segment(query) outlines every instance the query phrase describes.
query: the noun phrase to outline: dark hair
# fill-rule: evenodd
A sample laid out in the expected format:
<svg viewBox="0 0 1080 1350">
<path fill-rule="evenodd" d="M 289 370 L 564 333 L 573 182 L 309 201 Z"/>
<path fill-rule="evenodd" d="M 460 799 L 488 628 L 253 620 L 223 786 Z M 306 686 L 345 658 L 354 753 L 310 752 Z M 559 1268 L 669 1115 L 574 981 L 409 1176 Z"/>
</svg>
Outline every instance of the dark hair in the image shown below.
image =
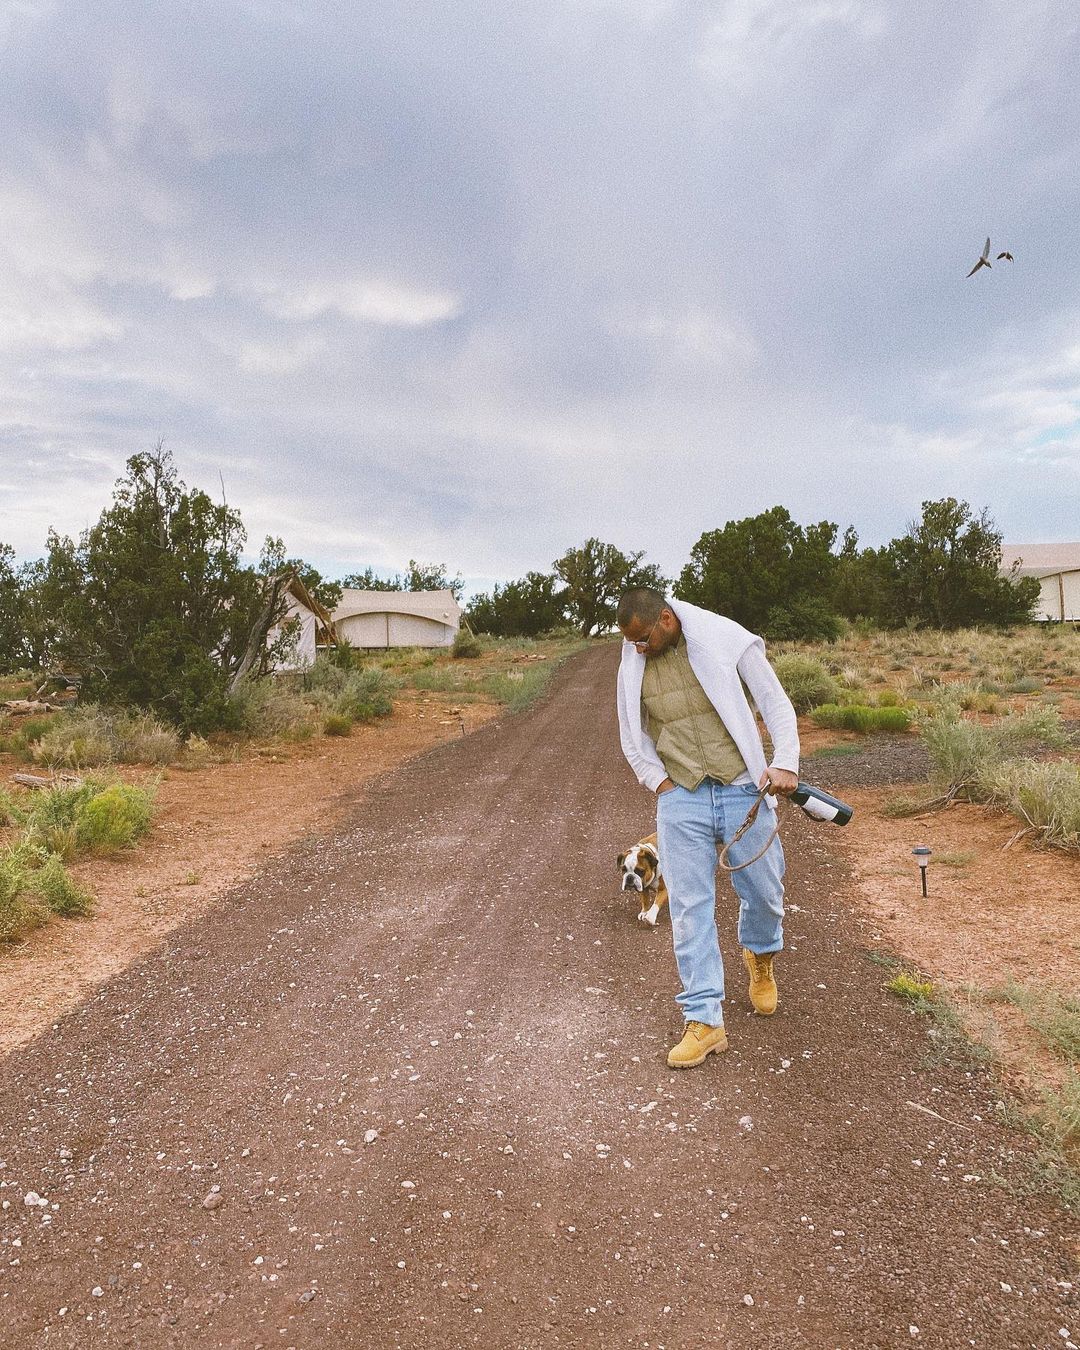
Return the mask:
<svg viewBox="0 0 1080 1350">
<path fill-rule="evenodd" d="M 655 625 L 663 610 L 670 607 L 668 601 L 661 592 L 651 587 L 635 587 L 624 592 L 619 601 L 617 611 L 617 623 L 620 628 L 625 628 L 635 619 L 644 624 Z"/>
</svg>

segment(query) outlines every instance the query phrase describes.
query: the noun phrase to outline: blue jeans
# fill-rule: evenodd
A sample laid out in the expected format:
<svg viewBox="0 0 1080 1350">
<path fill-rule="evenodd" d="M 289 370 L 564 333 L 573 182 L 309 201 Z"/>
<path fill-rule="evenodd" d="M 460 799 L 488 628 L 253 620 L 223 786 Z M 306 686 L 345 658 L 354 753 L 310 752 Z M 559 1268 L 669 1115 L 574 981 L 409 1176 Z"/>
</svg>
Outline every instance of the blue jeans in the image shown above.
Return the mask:
<svg viewBox="0 0 1080 1350">
<path fill-rule="evenodd" d="M 724 785 L 707 778 L 693 791 L 675 785 L 657 798 L 658 843 L 662 872 L 669 892 L 674 951 L 683 991 L 677 997 L 685 1019 L 718 1026 L 723 1020 L 724 978 L 715 918 L 717 848 L 732 838 L 751 808 L 756 790 L 752 783 Z M 782 950 L 784 856 L 778 836 L 759 860 L 730 876 L 739 900 L 738 937 L 741 945 L 758 954 Z M 764 801 L 753 826 L 730 852 L 728 862 L 736 866 L 759 851 L 776 825 L 776 814 Z"/>
</svg>

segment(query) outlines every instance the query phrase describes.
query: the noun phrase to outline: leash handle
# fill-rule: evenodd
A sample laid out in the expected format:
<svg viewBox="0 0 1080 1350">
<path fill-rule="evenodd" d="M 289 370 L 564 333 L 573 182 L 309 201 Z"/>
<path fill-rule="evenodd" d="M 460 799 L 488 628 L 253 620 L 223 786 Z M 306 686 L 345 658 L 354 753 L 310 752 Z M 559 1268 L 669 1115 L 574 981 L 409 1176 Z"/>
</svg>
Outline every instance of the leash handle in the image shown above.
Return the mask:
<svg viewBox="0 0 1080 1350">
<path fill-rule="evenodd" d="M 756 855 L 741 864 L 731 865 L 728 861 L 729 852 L 749 830 L 753 826 L 763 801 L 771 789 L 771 784 L 767 781 L 765 785 L 759 788 L 746 817 L 731 839 L 722 849 L 719 856 L 719 867 L 730 874 L 744 869 L 763 857 L 779 833 L 779 821 L 763 847 Z"/>
</svg>

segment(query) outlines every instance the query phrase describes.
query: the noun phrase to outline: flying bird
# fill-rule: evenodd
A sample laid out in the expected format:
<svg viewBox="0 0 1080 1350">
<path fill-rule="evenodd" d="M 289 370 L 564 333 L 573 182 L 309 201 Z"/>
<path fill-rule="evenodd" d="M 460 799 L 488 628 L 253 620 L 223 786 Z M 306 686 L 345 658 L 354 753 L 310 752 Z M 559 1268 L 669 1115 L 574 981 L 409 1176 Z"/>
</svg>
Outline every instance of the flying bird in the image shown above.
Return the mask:
<svg viewBox="0 0 1080 1350">
<path fill-rule="evenodd" d="M 997 260 L 1006 259 L 1004 260 L 1013 261 L 1013 256 L 1010 252 L 1004 251 L 997 255 Z"/>
<path fill-rule="evenodd" d="M 982 267 L 992 268 L 989 260 L 990 246 L 990 240 L 988 236 L 982 254 L 976 264 L 966 276 L 971 276 Z"/>
</svg>

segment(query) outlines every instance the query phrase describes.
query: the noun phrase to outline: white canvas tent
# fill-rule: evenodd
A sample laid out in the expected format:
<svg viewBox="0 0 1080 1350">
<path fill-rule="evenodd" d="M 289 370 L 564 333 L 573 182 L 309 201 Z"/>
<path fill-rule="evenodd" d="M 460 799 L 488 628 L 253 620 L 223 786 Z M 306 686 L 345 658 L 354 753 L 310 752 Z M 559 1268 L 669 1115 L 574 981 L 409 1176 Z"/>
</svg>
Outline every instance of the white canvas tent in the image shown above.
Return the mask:
<svg viewBox="0 0 1080 1350">
<path fill-rule="evenodd" d="M 461 610 L 451 590 L 425 591 L 374 591 L 345 589 L 332 617 L 335 632 L 339 638 L 358 648 L 380 648 L 409 646 L 450 647 L 460 626 Z"/>
<path fill-rule="evenodd" d="M 1019 561 L 1017 576 L 1038 578 L 1041 594 L 1034 616 L 1039 621 L 1080 621 L 1080 543 L 1058 543 L 1050 544 L 1002 545 L 1002 571 L 1007 574 L 1015 561 Z"/>
<path fill-rule="evenodd" d="M 287 588 L 286 611 L 282 624 L 271 629 L 267 637 L 267 645 L 273 644 L 286 624 L 295 623 L 295 636 L 283 658 L 275 662 L 272 673 L 285 673 L 305 670 L 315 663 L 317 647 L 331 644 L 335 641 L 333 620 L 328 611 L 313 598 L 298 578 L 293 578 Z"/>
</svg>

